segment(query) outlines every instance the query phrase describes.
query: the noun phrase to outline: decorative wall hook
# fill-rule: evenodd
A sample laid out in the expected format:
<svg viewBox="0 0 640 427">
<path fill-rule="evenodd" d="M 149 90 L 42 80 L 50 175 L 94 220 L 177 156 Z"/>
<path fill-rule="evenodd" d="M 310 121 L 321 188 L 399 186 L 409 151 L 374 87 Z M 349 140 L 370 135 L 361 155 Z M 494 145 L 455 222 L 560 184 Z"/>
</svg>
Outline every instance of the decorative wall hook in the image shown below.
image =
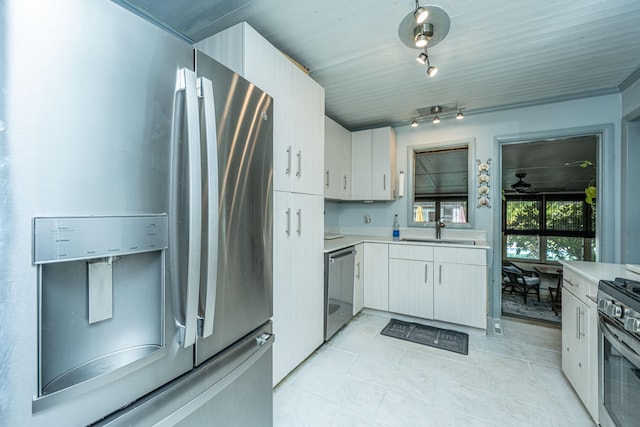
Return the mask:
<svg viewBox="0 0 640 427">
<path fill-rule="evenodd" d="M 479 159 L 477 159 L 478 181 L 478 208 L 483 206 L 491 208 L 490 199 L 489 192 L 490 194 L 490 173 L 491 157 L 485 162 L 483 162 Z"/>
</svg>

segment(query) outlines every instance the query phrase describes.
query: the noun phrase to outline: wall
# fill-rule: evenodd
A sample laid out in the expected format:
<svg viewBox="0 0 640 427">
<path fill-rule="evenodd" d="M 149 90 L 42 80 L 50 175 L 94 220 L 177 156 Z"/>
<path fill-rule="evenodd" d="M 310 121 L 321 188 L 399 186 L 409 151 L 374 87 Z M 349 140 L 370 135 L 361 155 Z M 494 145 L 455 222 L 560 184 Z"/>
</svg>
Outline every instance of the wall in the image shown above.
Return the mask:
<svg viewBox="0 0 640 427">
<path fill-rule="evenodd" d="M 640 108 L 640 80 L 637 80 L 635 83 L 626 88 L 622 94 L 622 118 L 628 118 L 631 114 L 638 118 L 638 111 Z"/>
<path fill-rule="evenodd" d="M 620 94 L 609 95 L 563 102 L 525 107 L 473 115 L 468 113 L 461 122 L 452 118 L 443 119 L 438 126 L 426 121 L 417 128 L 406 126 L 397 128 L 397 171 L 407 171 L 407 150 L 410 145 L 437 145 L 446 142 L 475 138 L 475 157 L 485 161 L 492 157 L 492 188 L 500 189 L 500 141 L 522 137 L 522 139 L 550 137 L 556 135 L 574 134 L 582 130 L 593 131 L 606 131 L 601 153 L 599 185 L 603 196 L 603 214 L 599 219 L 602 223 L 603 238 L 600 244 L 602 261 L 613 262 L 620 260 L 620 161 L 621 143 L 620 139 L 621 107 Z M 394 214 L 398 212 L 402 227 L 406 227 L 408 203 L 406 196 L 396 201 L 372 204 L 340 203 L 339 228 L 356 227 L 389 227 L 390 234 Z M 474 203 L 469 209 L 475 209 L 475 229 L 486 230 L 489 242 L 493 245 L 488 262 L 499 264 L 501 258 L 500 241 L 500 198 L 492 194 L 492 208 L 477 208 Z M 494 282 L 490 294 L 490 310 L 495 317 L 499 317 L 500 277 L 492 271 L 490 275 Z M 365 225 L 362 219 L 365 214 L 372 214 L 371 224 Z M 448 230 L 442 231 L 445 237 Z"/>
<path fill-rule="evenodd" d="M 637 167 L 640 162 L 640 79 L 626 89 L 622 94 L 622 153 L 621 157 L 622 163 L 622 184 L 621 189 L 622 193 L 621 220 L 622 227 L 621 232 L 621 261 L 627 263 L 640 264 L 640 192 L 637 185 L 639 178 Z"/>
</svg>

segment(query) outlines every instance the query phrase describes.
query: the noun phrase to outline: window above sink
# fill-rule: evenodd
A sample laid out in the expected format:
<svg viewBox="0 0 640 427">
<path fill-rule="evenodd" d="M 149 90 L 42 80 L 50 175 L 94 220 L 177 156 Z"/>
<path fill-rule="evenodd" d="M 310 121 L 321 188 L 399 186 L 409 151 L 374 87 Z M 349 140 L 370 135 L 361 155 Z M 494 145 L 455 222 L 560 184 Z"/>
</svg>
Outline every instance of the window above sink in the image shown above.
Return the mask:
<svg viewBox="0 0 640 427">
<path fill-rule="evenodd" d="M 475 151 L 475 138 L 465 140 L 440 144 L 416 145 L 408 146 L 408 215 L 407 222 L 410 227 L 435 227 L 437 220 L 446 223 L 447 227 L 458 228 L 468 228 L 472 227 L 474 216 L 474 209 L 469 209 L 473 204 L 472 198 L 475 190 L 475 169 L 474 165 Z"/>
</svg>

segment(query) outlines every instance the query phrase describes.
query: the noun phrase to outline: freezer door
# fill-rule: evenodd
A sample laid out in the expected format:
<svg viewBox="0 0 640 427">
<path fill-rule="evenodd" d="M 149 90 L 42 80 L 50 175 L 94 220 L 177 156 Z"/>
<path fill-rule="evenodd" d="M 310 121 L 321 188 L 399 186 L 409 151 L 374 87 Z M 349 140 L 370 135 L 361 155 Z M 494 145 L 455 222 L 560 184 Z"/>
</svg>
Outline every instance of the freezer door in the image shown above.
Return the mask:
<svg viewBox="0 0 640 427">
<path fill-rule="evenodd" d="M 196 51 L 196 72 L 203 82 L 212 81 L 215 108 L 208 108 L 204 95 L 201 108 L 202 159 L 217 158 L 217 164 L 203 164 L 203 171 L 217 171 L 217 201 L 208 190 L 211 182 L 203 173 L 203 219 L 202 223 L 203 249 L 200 304 L 199 313 L 202 320 L 201 337 L 196 343 L 196 365 L 201 363 L 233 343 L 272 317 L 272 133 L 273 127 L 272 98 L 247 81 L 212 59 Z M 213 122 L 206 114 L 215 114 L 215 138 L 207 137 L 206 126 Z M 213 333 L 207 337 L 207 316 L 213 316 Z M 205 242 L 217 233 L 217 241 Z M 200 87 L 205 94 L 207 89 L 204 84 Z"/>
<path fill-rule="evenodd" d="M 273 426 L 272 369 L 272 346 L 275 338 L 271 333 L 271 323 L 268 322 L 223 352 L 157 392 L 96 424 L 95 427 L 138 426 L 185 426 L 214 426 L 237 427 L 255 426 L 268 427 Z"/>
</svg>

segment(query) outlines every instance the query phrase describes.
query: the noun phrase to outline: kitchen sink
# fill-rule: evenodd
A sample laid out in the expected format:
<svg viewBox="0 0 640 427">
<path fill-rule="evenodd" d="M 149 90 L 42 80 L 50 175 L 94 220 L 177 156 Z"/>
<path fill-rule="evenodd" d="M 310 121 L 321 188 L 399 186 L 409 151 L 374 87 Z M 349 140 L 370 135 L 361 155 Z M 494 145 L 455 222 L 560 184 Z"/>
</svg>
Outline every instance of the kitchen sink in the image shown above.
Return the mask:
<svg viewBox="0 0 640 427">
<path fill-rule="evenodd" d="M 443 244 L 455 244 L 470 245 L 474 245 L 477 243 L 473 240 L 467 240 L 445 239 L 423 238 L 410 238 L 405 237 L 400 239 L 401 241 L 412 242 L 430 243 Z"/>
</svg>

